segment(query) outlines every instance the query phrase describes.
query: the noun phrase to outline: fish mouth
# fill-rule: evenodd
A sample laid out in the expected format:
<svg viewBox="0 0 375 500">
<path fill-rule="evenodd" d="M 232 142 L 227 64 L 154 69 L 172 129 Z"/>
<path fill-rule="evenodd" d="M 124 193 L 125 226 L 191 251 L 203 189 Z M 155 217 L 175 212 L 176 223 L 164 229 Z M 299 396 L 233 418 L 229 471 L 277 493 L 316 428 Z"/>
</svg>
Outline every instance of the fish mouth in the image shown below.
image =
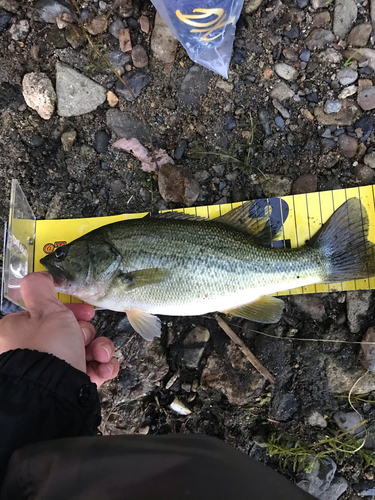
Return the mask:
<svg viewBox="0 0 375 500">
<path fill-rule="evenodd" d="M 69 277 L 68 273 L 64 270 L 59 268 L 55 263 L 51 264 L 49 261 L 49 255 L 40 259 L 40 263 L 44 266 L 53 279 L 56 289 L 61 288 L 57 291 L 63 291 L 62 289 L 66 290 L 70 287 L 68 285 Z"/>
</svg>

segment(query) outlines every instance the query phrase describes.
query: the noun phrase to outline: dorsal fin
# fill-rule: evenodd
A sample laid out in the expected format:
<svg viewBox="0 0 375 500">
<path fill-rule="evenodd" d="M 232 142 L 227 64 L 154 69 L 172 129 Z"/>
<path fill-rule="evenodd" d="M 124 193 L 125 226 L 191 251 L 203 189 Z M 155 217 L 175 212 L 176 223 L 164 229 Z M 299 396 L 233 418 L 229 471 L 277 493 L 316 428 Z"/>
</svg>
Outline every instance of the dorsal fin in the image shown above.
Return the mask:
<svg viewBox="0 0 375 500">
<path fill-rule="evenodd" d="M 182 212 L 177 212 L 169 211 L 171 212 L 159 213 L 153 213 L 153 212 L 146 215 L 145 217 L 168 219 L 185 220 L 203 221 L 204 220 L 206 221 L 210 219 L 194 215 L 187 214 Z"/>
<path fill-rule="evenodd" d="M 276 236 L 277 232 L 273 226 L 271 215 L 271 207 L 268 205 L 264 210 L 264 214 L 259 214 L 256 202 L 252 201 L 248 201 L 223 215 L 212 220 L 229 225 L 237 229 L 250 234 L 257 240 L 259 244 L 266 246 L 270 246 L 273 238 Z"/>
</svg>

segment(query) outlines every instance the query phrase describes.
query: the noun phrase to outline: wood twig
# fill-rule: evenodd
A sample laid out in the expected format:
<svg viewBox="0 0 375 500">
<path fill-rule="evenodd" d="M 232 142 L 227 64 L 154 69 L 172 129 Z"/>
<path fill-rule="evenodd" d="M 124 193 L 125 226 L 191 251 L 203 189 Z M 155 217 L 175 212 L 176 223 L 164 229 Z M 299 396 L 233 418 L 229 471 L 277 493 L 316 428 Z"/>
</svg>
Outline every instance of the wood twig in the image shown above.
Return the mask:
<svg viewBox="0 0 375 500">
<path fill-rule="evenodd" d="M 215 314 L 215 318 L 219 325 L 230 338 L 234 343 L 243 353 L 249 361 L 260 374 L 272 384 L 275 382 L 275 378 L 261 363 L 244 343 L 235 333 L 223 319 L 217 314 Z"/>
</svg>

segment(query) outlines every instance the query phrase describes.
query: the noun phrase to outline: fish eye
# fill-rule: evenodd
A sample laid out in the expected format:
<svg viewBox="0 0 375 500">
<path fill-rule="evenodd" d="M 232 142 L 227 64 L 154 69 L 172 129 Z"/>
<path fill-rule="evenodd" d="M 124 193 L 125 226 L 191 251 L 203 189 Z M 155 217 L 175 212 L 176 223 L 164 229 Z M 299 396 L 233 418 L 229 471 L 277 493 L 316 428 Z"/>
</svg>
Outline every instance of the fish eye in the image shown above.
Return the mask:
<svg viewBox="0 0 375 500">
<path fill-rule="evenodd" d="M 66 246 L 61 246 L 56 249 L 54 253 L 56 259 L 60 261 L 64 260 L 67 255 L 67 252 L 68 250 Z"/>
</svg>

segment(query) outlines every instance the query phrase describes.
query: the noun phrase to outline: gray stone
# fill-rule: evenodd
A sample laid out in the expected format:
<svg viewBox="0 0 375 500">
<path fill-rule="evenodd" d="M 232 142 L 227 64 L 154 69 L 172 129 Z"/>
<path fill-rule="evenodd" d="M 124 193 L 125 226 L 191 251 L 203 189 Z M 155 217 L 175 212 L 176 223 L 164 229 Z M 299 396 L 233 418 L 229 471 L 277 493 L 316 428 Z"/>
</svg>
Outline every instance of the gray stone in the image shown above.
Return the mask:
<svg viewBox="0 0 375 500">
<path fill-rule="evenodd" d="M 334 42 L 335 38 L 334 34 L 330 31 L 322 28 L 319 28 L 312 31 L 309 36 L 305 39 L 305 43 L 309 50 L 322 49 L 327 45 Z"/>
<path fill-rule="evenodd" d="M 56 65 L 56 89 L 58 108 L 58 114 L 65 117 L 78 116 L 94 111 L 97 107 L 105 102 L 106 98 L 106 90 L 100 85 L 68 66 L 57 62 Z"/>
<path fill-rule="evenodd" d="M 348 43 L 353 46 L 358 47 L 364 47 L 367 45 L 372 29 L 372 25 L 369 23 L 363 23 L 354 27 L 351 31 L 348 37 Z"/>
<path fill-rule="evenodd" d="M 284 119 L 288 119 L 290 118 L 290 114 L 288 110 L 282 105 L 281 104 L 277 99 L 273 99 L 272 103 L 273 105 L 279 112 Z"/>
<path fill-rule="evenodd" d="M 276 175 L 268 175 L 266 179 L 261 181 L 261 185 L 264 195 L 269 198 L 273 197 L 277 197 L 289 195 L 291 192 L 292 181 L 289 179 L 282 176 Z"/>
<path fill-rule="evenodd" d="M 336 113 L 340 110 L 342 106 L 341 102 L 335 99 L 329 99 L 331 100 L 327 100 L 324 107 L 324 112 L 328 114 L 335 113 Z"/>
<path fill-rule="evenodd" d="M 56 94 L 51 81 L 45 73 L 27 73 L 24 77 L 22 83 L 23 95 L 28 106 L 36 111 L 42 118 L 46 120 L 50 119 L 54 112 L 56 100 Z"/>
<path fill-rule="evenodd" d="M 335 3 L 334 13 L 333 28 L 333 33 L 341 39 L 345 39 L 354 23 L 357 17 L 357 5 L 355 0 L 336 0 Z"/>
<path fill-rule="evenodd" d="M 275 121 L 276 126 L 283 132 L 285 129 L 285 120 L 280 116 L 276 116 Z"/>
<path fill-rule="evenodd" d="M 332 3 L 332 0 L 311 0 L 311 2 L 312 8 L 316 10 L 327 7 L 328 5 Z"/>
<path fill-rule="evenodd" d="M 171 31 L 168 26 L 157 11 L 155 18 L 154 26 L 151 39 L 151 49 L 155 57 L 163 62 L 167 64 L 172 64 L 175 59 L 178 43 L 178 41 Z"/>
<path fill-rule="evenodd" d="M 327 422 L 323 415 L 317 411 L 313 411 L 309 416 L 307 419 L 307 423 L 311 426 L 315 427 L 326 428 L 327 426 Z"/>
<path fill-rule="evenodd" d="M 348 158 L 353 158 L 356 154 L 358 146 L 358 142 L 357 138 L 348 135 L 344 133 L 339 136 L 338 142 L 338 146 L 340 151 L 342 155 Z"/>
<path fill-rule="evenodd" d="M 375 87 L 371 87 L 359 93 L 357 100 L 359 105 L 360 105 L 363 110 L 370 110 L 375 108 Z"/>
<path fill-rule="evenodd" d="M 200 188 L 198 183 L 191 172 L 187 167 L 176 166 L 171 164 L 161 165 L 158 174 L 158 185 L 160 194 L 165 201 L 169 202 L 180 203 L 186 206 L 190 206 L 194 204 L 198 197 L 200 192 Z"/>
<path fill-rule="evenodd" d="M 355 82 L 358 78 L 358 72 L 349 68 L 341 68 L 337 73 L 337 78 L 341 85 L 346 86 L 351 84 Z"/>
<path fill-rule="evenodd" d="M 334 420 L 338 426 L 342 431 L 348 431 L 350 435 L 354 436 L 358 438 L 363 438 L 365 429 L 363 425 L 360 425 L 362 421 L 361 416 L 357 413 L 353 411 L 349 412 L 345 412 L 339 411 L 334 414 L 333 417 Z"/>
<path fill-rule="evenodd" d="M 151 81 L 151 77 L 145 73 L 141 72 L 130 71 L 123 76 L 123 78 L 132 91 L 136 98 L 139 96 L 143 88 L 148 85 Z M 128 101 L 133 102 L 134 100 L 129 90 L 121 81 L 117 81 L 115 88 L 117 94 L 121 95 L 123 97 Z"/>
<path fill-rule="evenodd" d="M 201 326 L 196 326 L 193 330 L 189 332 L 185 339 L 183 343 L 182 361 L 185 366 L 189 368 L 197 368 L 200 362 L 203 355 L 206 343 L 210 340 L 210 334 L 209 330 Z"/>
<path fill-rule="evenodd" d="M 357 182 L 361 185 L 368 185 L 373 183 L 374 177 L 374 170 L 367 166 L 363 166 L 359 167 L 356 173 Z"/>
<path fill-rule="evenodd" d="M 280 62 L 282 63 L 276 63 L 275 66 L 275 71 L 278 76 L 288 81 L 293 81 L 297 79 L 298 75 L 298 71 L 293 67 L 285 63 Z"/>
<path fill-rule="evenodd" d="M 311 494 L 314 497 L 320 500 L 338 500 L 341 495 L 345 492 L 349 485 L 345 479 L 341 477 L 335 478 L 335 474 L 337 469 L 337 466 L 331 458 L 325 458 L 321 461 L 315 460 L 311 473 L 305 473 L 302 475 L 303 479 L 297 483 L 297 486 Z"/>
<path fill-rule="evenodd" d="M 23 41 L 27 38 L 30 28 L 29 22 L 26 20 L 21 20 L 16 22 L 10 27 L 9 32 L 10 33 L 13 40 L 18 41 Z"/>
<path fill-rule="evenodd" d="M 122 30 L 125 26 L 121 19 L 118 19 L 111 23 L 108 30 L 110 34 L 114 37 L 118 39 L 119 37 L 118 33 L 121 28 Z"/>
<path fill-rule="evenodd" d="M 147 131 L 142 121 L 137 117 L 133 117 L 116 109 L 108 109 L 106 116 L 106 123 L 109 129 L 115 132 L 119 138 L 123 138 L 130 139 L 134 137 L 144 144 L 148 141 L 148 136 Z"/>
<path fill-rule="evenodd" d="M 146 51 L 141 45 L 137 45 L 133 47 L 131 54 L 133 65 L 137 68 L 145 68 L 148 64 L 148 56 Z"/>
<path fill-rule="evenodd" d="M 373 152 L 364 156 L 364 164 L 373 169 L 375 169 L 375 152 Z"/>
<path fill-rule="evenodd" d="M 276 99 L 276 100 L 281 102 L 285 100 L 289 99 L 293 97 L 295 93 L 294 92 L 285 82 L 279 82 L 274 86 L 270 93 L 271 98 Z"/>
<path fill-rule="evenodd" d="M 352 333 L 358 333 L 361 329 L 362 318 L 366 316 L 370 307 L 370 303 L 372 296 L 372 292 L 367 290 L 362 290 L 358 291 L 350 291 L 346 292 L 346 302 L 347 316 L 349 328 Z"/>
<path fill-rule="evenodd" d="M 95 133 L 94 143 L 93 145 L 95 150 L 99 153 L 103 153 L 103 154 L 107 152 L 110 139 L 110 137 L 104 130 L 100 130 Z"/>
<path fill-rule="evenodd" d="M 302 295 L 294 295 L 292 299 L 294 304 L 301 310 L 308 315 L 313 319 L 318 322 L 322 322 L 326 317 L 326 311 L 323 303 L 321 298 L 315 296 L 300 294 Z M 311 175 L 310 173 L 305 175 Z M 315 177 L 315 183 L 316 181 L 316 175 Z M 298 193 L 292 193 L 295 194 L 300 194 Z M 315 189 L 316 191 L 316 184 Z"/>
<path fill-rule="evenodd" d="M 120 50 L 115 50 L 108 53 L 108 58 L 111 65 L 122 75 L 124 72 L 124 66 L 127 64 L 131 62 L 131 57 L 130 53 L 125 53 Z M 109 74 L 112 74 L 112 70 L 109 68 L 104 68 L 104 71 Z"/>
<path fill-rule="evenodd" d="M 181 101 L 186 105 L 194 105 L 198 103 L 202 95 L 206 93 L 208 89 L 208 85 L 210 80 L 212 76 L 212 72 L 202 67 L 203 66 L 193 65 L 190 69 L 184 78 L 178 90 L 178 94 Z"/>
</svg>

